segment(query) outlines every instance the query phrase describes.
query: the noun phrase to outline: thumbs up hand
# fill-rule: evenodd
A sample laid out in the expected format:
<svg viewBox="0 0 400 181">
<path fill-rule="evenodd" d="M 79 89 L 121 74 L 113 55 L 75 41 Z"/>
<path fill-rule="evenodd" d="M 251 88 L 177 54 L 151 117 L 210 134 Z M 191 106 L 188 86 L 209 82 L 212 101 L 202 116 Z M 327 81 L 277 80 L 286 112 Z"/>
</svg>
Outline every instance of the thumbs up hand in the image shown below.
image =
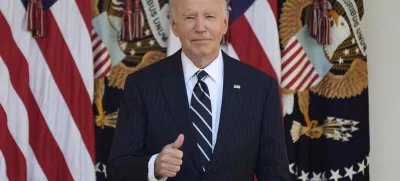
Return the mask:
<svg viewBox="0 0 400 181">
<path fill-rule="evenodd" d="M 176 140 L 176 141 L 170 144 L 166 145 L 158 155 L 155 161 L 155 168 L 154 172 L 157 179 L 167 177 L 175 177 L 178 171 L 179 173 L 180 169 L 181 164 L 182 166 L 182 161 L 183 153 L 179 148 L 183 145 L 184 139 L 184 135 L 180 134 Z"/>
</svg>

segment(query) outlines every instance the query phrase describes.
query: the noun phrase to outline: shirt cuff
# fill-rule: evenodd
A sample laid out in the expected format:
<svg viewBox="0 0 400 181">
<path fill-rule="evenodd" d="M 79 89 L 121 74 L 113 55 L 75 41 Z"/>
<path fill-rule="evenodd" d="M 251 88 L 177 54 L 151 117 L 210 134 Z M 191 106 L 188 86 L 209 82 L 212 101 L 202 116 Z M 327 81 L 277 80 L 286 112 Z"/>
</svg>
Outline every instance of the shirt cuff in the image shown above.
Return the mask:
<svg viewBox="0 0 400 181">
<path fill-rule="evenodd" d="M 162 178 L 159 180 L 156 179 L 155 176 L 154 168 L 155 164 L 155 161 L 158 155 L 159 154 L 156 154 L 152 156 L 149 161 L 148 166 L 148 181 L 162 181 L 166 181 L 168 177 Z"/>
</svg>

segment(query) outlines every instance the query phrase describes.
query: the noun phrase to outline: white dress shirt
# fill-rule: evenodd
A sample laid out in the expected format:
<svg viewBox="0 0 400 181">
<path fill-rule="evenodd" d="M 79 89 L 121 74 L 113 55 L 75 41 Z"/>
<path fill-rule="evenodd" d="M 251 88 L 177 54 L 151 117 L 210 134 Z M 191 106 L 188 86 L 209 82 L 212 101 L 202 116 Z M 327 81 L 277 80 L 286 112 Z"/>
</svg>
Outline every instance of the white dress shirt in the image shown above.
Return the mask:
<svg viewBox="0 0 400 181">
<path fill-rule="evenodd" d="M 222 100 L 223 85 L 224 65 L 223 60 L 222 53 L 220 50 L 218 57 L 209 65 L 203 69 L 208 75 L 204 80 L 208 87 L 210 95 L 211 102 L 212 116 L 212 150 L 214 150 L 215 145 L 217 138 Z M 188 100 L 189 105 L 190 105 L 193 89 L 198 80 L 195 74 L 200 69 L 193 64 L 193 63 L 182 51 L 181 56 L 183 70 L 186 89 Z M 152 156 L 148 164 L 148 181 L 164 181 L 168 178 L 163 178 L 159 180 L 156 179 L 154 173 L 154 166 L 155 160 L 158 154 Z"/>
</svg>

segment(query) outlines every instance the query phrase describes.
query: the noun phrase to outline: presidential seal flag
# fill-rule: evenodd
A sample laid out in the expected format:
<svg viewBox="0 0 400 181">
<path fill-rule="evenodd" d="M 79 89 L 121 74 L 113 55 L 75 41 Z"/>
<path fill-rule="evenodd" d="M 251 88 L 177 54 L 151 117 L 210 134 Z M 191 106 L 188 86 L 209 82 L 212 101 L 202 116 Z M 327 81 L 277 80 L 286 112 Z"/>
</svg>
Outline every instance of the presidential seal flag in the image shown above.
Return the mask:
<svg viewBox="0 0 400 181">
<path fill-rule="evenodd" d="M 91 40 L 91 2 L 78 0 L 0 0 L 0 151 L 0 180 L 20 181 L 27 180 L 56 180 L 61 181 L 84 180 L 95 180 L 95 171 L 94 167 L 95 155 L 95 143 L 92 108 L 93 92 L 93 60 Z"/>
<path fill-rule="evenodd" d="M 94 55 L 95 69 L 94 107 L 96 144 L 96 161 L 95 166 L 96 180 L 100 181 L 108 179 L 106 169 L 118 116 L 118 109 L 126 78 L 130 74 L 164 58 L 167 44 L 169 23 L 167 18 L 169 10 L 169 5 L 167 0 L 92 0 L 92 5 L 93 27 L 98 36 L 91 36 L 94 38 L 93 47 L 94 53 L 100 56 Z M 98 60 L 108 60 L 112 63 L 102 63 Z M 109 72 L 99 70 L 108 70 L 109 67 Z"/>
<path fill-rule="evenodd" d="M 369 181 L 369 131 L 367 49 L 361 27 L 364 13 L 363 0 L 280 0 L 279 31 L 282 54 L 281 70 L 284 116 L 290 170 L 292 180 L 311 181 Z"/>
</svg>

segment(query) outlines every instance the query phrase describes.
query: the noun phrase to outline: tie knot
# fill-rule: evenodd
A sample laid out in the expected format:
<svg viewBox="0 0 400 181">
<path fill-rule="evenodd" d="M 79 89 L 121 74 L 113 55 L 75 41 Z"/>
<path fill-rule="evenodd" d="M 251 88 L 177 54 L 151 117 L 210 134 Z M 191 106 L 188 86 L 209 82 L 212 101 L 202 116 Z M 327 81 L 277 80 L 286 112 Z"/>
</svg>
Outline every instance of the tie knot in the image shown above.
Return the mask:
<svg viewBox="0 0 400 181">
<path fill-rule="evenodd" d="M 201 80 L 202 82 L 205 77 L 205 76 L 209 75 L 203 70 L 198 70 L 200 71 L 196 72 L 196 75 L 198 79 L 199 82 Z"/>
</svg>

